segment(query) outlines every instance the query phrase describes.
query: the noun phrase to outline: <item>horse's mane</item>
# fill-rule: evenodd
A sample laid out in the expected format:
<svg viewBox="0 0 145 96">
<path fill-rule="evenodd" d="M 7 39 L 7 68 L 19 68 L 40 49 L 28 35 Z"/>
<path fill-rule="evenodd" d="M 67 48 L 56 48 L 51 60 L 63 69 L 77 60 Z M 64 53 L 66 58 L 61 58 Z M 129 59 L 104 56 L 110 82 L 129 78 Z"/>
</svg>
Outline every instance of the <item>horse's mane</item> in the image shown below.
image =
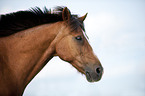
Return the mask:
<svg viewBox="0 0 145 96">
<path fill-rule="evenodd" d="M 42 10 L 38 7 L 34 7 L 36 8 L 32 8 L 29 10 L 23 11 L 19 11 L 17 12 L 4 15 L 1 15 L 0 18 L 0 37 L 8 36 L 10 35 L 26 29 L 31 28 L 35 26 L 48 23 L 52 23 L 60 21 L 63 21 L 62 16 L 62 12 L 64 7 L 58 7 L 53 10 L 54 11 L 49 10 L 45 7 L 44 6 L 44 10 Z M 76 27 L 76 24 L 79 25 L 77 24 L 78 20 L 72 20 L 74 19 L 71 20 L 73 24 L 71 25 L 74 27 Z M 78 15 L 72 15 L 73 18 L 74 18 Z M 84 27 L 82 26 L 81 26 L 82 28 Z M 81 25 L 83 25 L 82 23 Z"/>
</svg>

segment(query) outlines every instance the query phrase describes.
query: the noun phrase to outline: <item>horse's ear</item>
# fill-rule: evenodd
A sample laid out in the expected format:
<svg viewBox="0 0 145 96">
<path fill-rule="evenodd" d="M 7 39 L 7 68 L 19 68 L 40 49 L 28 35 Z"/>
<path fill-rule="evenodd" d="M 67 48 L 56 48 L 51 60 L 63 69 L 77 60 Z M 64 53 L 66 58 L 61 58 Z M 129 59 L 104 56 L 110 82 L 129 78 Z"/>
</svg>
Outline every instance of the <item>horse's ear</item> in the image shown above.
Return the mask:
<svg viewBox="0 0 145 96">
<path fill-rule="evenodd" d="M 85 15 L 77 19 L 81 20 L 79 21 L 84 21 L 88 13 L 85 14 Z"/>
<path fill-rule="evenodd" d="M 62 17 L 64 21 L 68 20 L 69 21 L 71 17 L 71 14 L 68 8 L 66 7 L 65 7 L 62 12 Z"/>
</svg>

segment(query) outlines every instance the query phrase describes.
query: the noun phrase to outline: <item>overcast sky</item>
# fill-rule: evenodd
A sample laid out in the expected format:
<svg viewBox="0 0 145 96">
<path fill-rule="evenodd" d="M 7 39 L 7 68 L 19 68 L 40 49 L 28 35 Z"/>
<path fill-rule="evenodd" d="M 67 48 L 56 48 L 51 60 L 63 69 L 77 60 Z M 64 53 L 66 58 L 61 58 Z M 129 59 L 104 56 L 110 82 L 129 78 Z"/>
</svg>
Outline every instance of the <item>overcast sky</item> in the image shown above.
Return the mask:
<svg viewBox="0 0 145 96">
<path fill-rule="evenodd" d="M 145 96 L 145 36 L 145 1 L 143 0 L 83 0 L 0 0 L 0 14 L 3 14 L 11 12 L 15 12 L 21 10 L 26 10 L 32 7 L 38 6 L 43 9 L 45 5 L 48 9 L 57 6 L 66 6 L 70 9 L 72 13 L 77 14 L 81 16 L 88 12 L 88 15 L 85 21 L 85 27 L 87 34 L 89 37 L 89 41 L 94 50 L 95 54 L 97 55 L 101 62 L 104 69 L 104 74 L 102 80 L 96 83 L 91 83 L 87 82 L 86 78 L 78 72 L 69 64 L 61 60 L 57 57 L 53 58 L 45 67 L 32 81 L 27 87 L 24 93 L 24 96 Z"/>
</svg>

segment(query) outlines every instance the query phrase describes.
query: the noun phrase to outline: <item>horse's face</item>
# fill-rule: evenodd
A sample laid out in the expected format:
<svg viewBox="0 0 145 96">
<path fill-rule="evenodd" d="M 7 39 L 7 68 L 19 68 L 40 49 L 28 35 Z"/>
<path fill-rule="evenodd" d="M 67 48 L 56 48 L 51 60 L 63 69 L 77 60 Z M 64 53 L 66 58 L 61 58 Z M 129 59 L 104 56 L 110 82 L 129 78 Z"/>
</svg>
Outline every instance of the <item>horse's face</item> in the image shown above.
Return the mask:
<svg viewBox="0 0 145 96">
<path fill-rule="evenodd" d="M 86 75 L 87 80 L 90 82 L 92 82 L 100 80 L 102 76 L 103 70 L 103 69 L 100 62 L 96 56 L 97 55 L 94 55 L 93 51 L 87 40 L 85 35 L 81 27 L 79 25 L 77 29 L 73 30 L 72 30 L 70 26 L 68 26 L 63 30 L 66 36 L 62 36 L 61 40 L 57 42 L 56 47 L 56 53 L 59 57 L 65 61 L 66 61 L 72 64 L 77 70 Z M 64 13 L 66 16 L 70 16 L 68 14 L 70 14 L 68 9 L 64 9 L 64 11 L 67 11 Z M 86 15 L 80 18 L 79 19 L 83 21 L 85 19 Z M 70 18 L 68 17 L 67 17 L 68 20 Z M 67 18 L 66 17 L 64 18 L 65 19 Z M 78 20 L 77 18 L 76 20 Z M 67 15 L 66 14 L 67 12 Z"/>
</svg>

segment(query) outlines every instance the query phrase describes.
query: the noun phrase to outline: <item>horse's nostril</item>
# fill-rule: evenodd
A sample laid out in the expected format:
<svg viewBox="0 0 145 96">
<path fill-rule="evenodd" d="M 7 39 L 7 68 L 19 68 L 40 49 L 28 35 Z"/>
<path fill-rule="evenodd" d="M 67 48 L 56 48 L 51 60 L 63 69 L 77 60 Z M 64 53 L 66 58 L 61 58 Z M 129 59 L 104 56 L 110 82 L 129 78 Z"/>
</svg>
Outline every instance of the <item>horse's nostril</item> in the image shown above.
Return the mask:
<svg viewBox="0 0 145 96">
<path fill-rule="evenodd" d="M 101 72 L 101 67 L 100 67 L 96 68 L 97 75 L 98 74 L 102 73 Z"/>
</svg>

